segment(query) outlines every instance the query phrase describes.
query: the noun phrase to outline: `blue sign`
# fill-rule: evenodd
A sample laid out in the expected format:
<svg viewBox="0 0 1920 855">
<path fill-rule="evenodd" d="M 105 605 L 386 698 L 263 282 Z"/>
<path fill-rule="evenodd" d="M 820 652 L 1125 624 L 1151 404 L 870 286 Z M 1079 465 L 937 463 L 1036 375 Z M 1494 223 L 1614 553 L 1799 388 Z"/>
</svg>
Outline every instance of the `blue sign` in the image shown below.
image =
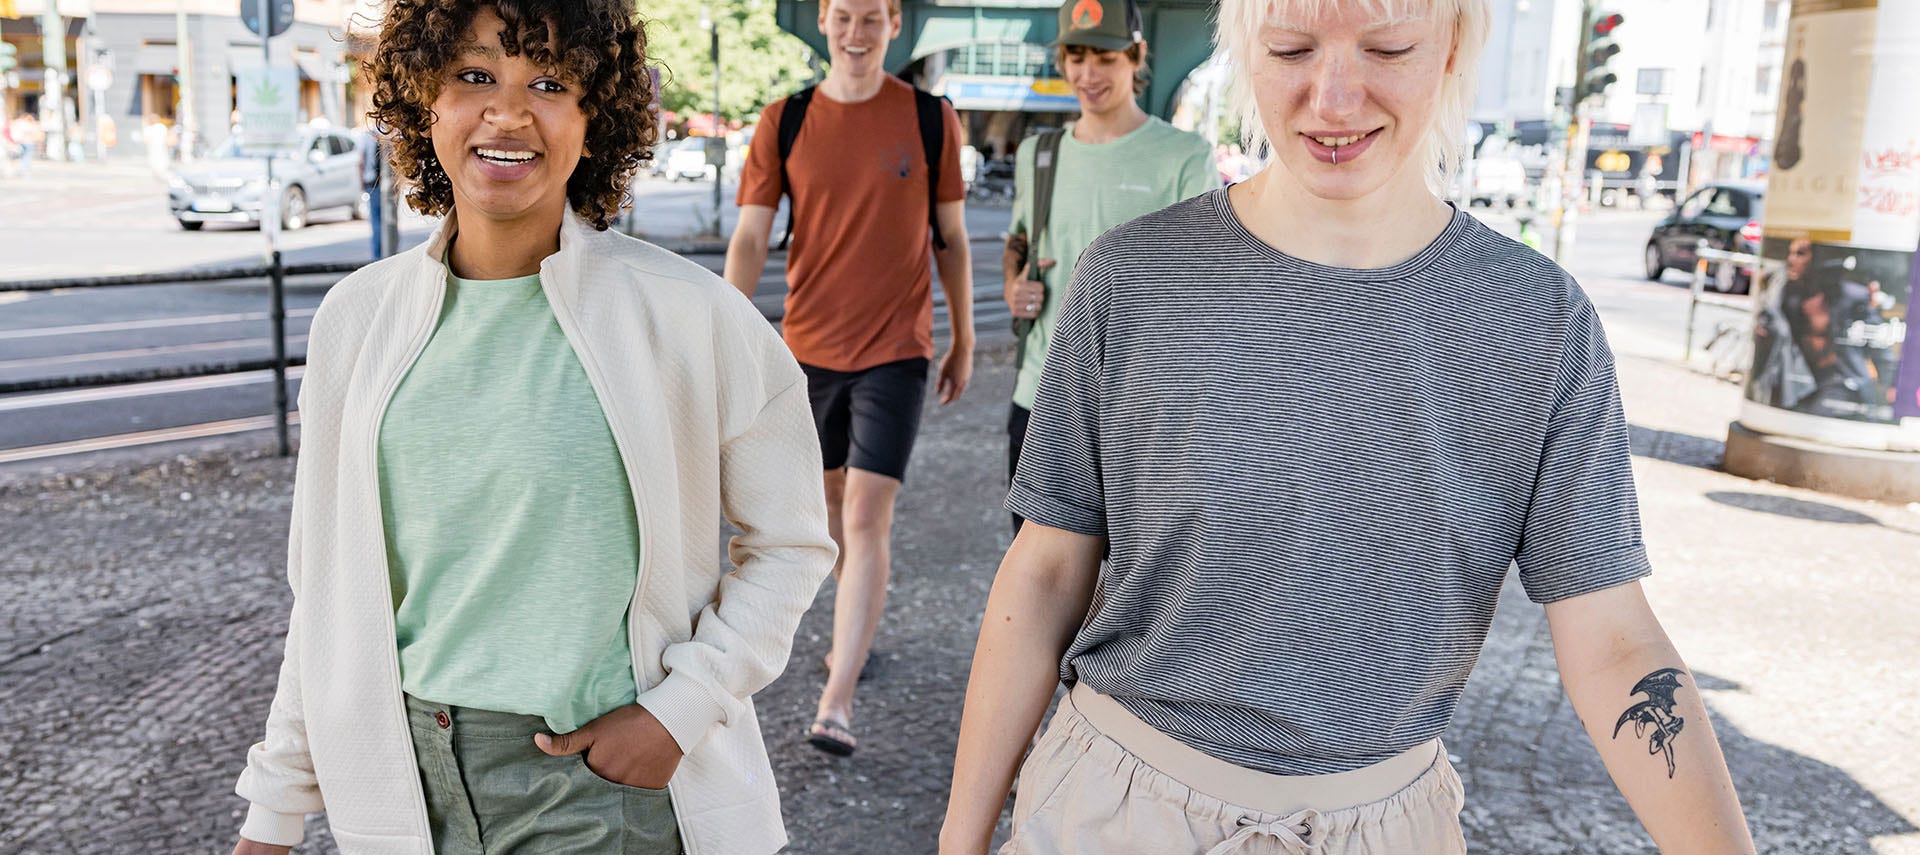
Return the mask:
<svg viewBox="0 0 1920 855">
<path fill-rule="evenodd" d="M 1079 112 L 1079 101 L 1070 94 L 1046 94 L 1036 91 L 1031 81 L 1005 80 L 957 80 L 949 77 L 945 93 L 957 109 L 1042 112 Z"/>
</svg>

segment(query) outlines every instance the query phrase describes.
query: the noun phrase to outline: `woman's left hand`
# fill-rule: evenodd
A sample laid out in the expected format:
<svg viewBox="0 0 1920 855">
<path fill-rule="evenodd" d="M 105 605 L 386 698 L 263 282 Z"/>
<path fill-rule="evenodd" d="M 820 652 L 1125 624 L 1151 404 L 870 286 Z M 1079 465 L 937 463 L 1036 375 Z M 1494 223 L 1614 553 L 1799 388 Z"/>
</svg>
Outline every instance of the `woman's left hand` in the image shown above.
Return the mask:
<svg viewBox="0 0 1920 855">
<path fill-rule="evenodd" d="M 554 756 L 581 754 L 590 771 L 606 780 L 633 787 L 661 789 L 666 787 L 683 756 L 678 744 L 662 724 L 642 706 L 633 704 L 618 708 L 567 734 L 540 734 L 535 737 L 536 745 L 545 753 Z"/>
</svg>

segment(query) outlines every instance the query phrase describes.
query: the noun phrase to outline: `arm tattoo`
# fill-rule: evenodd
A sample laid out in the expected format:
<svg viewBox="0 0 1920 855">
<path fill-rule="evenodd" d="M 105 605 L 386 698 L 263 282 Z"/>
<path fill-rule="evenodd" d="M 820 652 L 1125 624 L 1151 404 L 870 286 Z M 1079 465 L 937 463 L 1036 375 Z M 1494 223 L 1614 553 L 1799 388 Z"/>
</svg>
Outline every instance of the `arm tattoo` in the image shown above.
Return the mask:
<svg viewBox="0 0 1920 855">
<path fill-rule="evenodd" d="M 1673 743 L 1684 726 L 1684 718 L 1674 714 L 1676 691 L 1683 686 L 1680 681 L 1683 671 L 1671 668 L 1663 668 L 1655 671 L 1642 678 L 1633 688 L 1629 695 L 1645 694 L 1649 699 L 1630 706 L 1617 721 L 1613 736 L 1617 739 L 1622 728 L 1630 721 L 1634 724 L 1634 736 L 1645 737 L 1650 729 L 1649 754 L 1664 754 L 1670 780 L 1675 774 Z"/>
</svg>

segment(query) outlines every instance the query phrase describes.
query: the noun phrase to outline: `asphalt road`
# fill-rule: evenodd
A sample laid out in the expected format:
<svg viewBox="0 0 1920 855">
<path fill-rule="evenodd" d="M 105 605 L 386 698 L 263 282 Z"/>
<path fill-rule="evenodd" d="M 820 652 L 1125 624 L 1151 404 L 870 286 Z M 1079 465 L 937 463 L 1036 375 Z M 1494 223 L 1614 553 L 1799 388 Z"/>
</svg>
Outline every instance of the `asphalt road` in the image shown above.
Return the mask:
<svg viewBox="0 0 1920 855">
<path fill-rule="evenodd" d="M 48 382 L 119 375 L 133 381 L 162 372 L 270 359 L 272 350 L 268 287 L 264 280 L 0 294 L 0 465 L 185 438 L 258 430 L 271 424 L 275 409 L 271 373 L 260 371 L 76 389 L 48 389 Z M 8 279 L 57 278 L 258 264 L 263 239 L 257 230 L 220 226 L 184 233 L 153 203 L 164 186 L 142 172 L 82 164 L 30 187 L 8 186 L 23 202 L 0 213 L 0 253 Z M 631 226 L 670 246 L 694 250 L 687 256 L 718 273 L 725 261 L 713 243 L 683 238 L 711 217 L 711 185 L 644 181 L 637 183 Z M 979 207 L 970 213 L 980 329 L 993 331 L 1007 324 L 999 295 L 997 238 L 1007 211 Z M 281 235 L 288 263 L 362 261 L 367 255 L 366 224 L 346 219 Z M 305 352 L 305 336 L 314 309 L 338 276 L 306 276 L 287 282 L 287 351 L 297 361 Z M 769 318 L 780 317 L 785 254 L 775 253 L 764 272 L 756 302 Z M 403 245 L 417 244 L 435 223 L 408 213 L 403 219 Z M 935 288 L 935 331 L 946 329 L 944 295 Z M 297 397 L 299 368 L 289 373 L 289 400 Z M 722 219 L 729 230 L 738 211 L 728 205 Z M 103 222 L 112 223 L 113 240 L 102 242 Z"/>
</svg>

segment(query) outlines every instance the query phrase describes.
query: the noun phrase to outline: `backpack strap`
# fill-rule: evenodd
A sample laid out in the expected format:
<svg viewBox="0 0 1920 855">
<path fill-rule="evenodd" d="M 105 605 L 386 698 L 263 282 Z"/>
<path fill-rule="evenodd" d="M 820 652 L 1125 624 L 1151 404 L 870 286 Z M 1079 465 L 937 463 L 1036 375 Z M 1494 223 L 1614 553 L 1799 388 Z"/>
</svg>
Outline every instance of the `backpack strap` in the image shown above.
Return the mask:
<svg viewBox="0 0 1920 855">
<path fill-rule="evenodd" d="M 1042 236 L 1049 222 L 1056 174 L 1058 153 L 1065 130 L 1053 129 L 1041 133 L 1036 140 L 1033 176 L 1031 220 L 1028 231 L 1029 278 L 1039 282 L 1040 272 L 1036 267 Z"/>
<path fill-rule="evenodd" d="M 787 169 L 787 163 L 804 121 L 815 87 L 809 85 L 788 97 L 779 122 L 777 141 L 782 191 L 789 199 L 789 215 L 785 231 L 777 248 L 781 250 L 787 250 L 793 232 L 797 208 Z"/>
<path fill-rule="evenodd" d="M 1041 133 L 1036 137 L 1031 192 L 1032 211 L 1027 231 L 1027 279 L 1040 282 L 1041 272 L 1037 266 L 1040 255 L 1042 237 L 1049 220 L 1056 173 L 1058 152 L 1065 130 L 1053 129 Z M 1024 365 L 1027 338 L 1035 323 L 1035 318 L 1013 318 L 1012 330 L 1017 340 L 1016 367 Z"/>
<path fill-rule="evenodd" d="M 942 96 L 937 96 L 915 87 L 914 91 L 918 126 L 927 166 L 928 186 L 928 221 L 932 234 L 934 246 L 938 250 L 947 250 L 947 244 L 941 232 L 937 216 L 938 192 L 941 176 L 941 166 L 944 149 L 944 119 L 942 106 L 947 100 Z"/>
</svg>

